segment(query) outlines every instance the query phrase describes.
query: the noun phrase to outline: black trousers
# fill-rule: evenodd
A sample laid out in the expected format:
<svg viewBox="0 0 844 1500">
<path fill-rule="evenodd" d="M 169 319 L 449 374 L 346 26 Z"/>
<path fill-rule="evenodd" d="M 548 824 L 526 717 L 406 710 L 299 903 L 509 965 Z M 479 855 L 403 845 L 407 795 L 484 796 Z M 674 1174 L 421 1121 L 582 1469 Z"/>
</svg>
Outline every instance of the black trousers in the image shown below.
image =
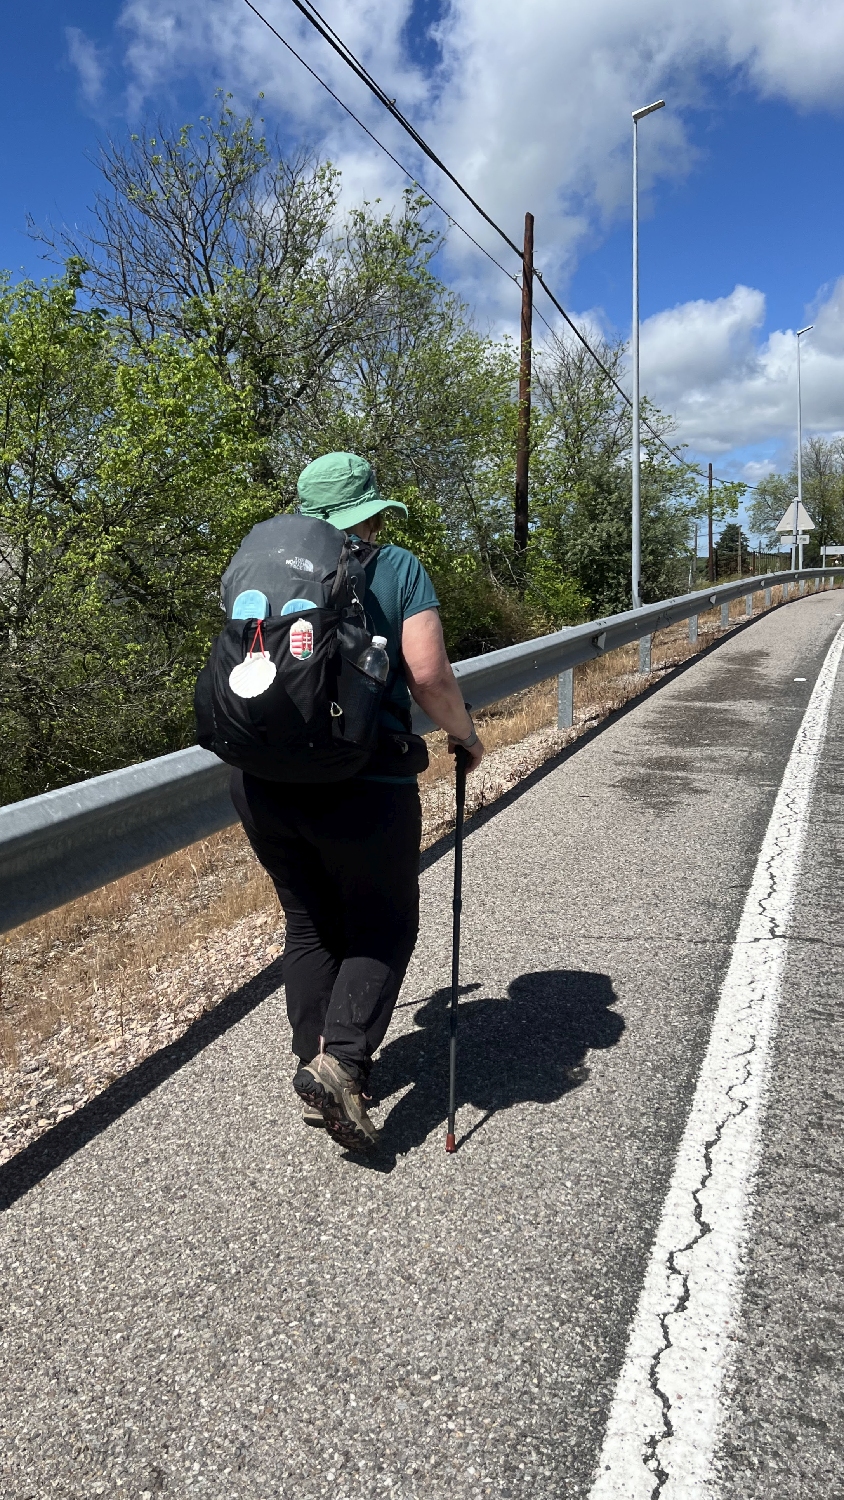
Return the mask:
<svg viewBox="0 0 844 1500">
<path fill-rule="evenodd" d="M 353 780 L 320 786 L 272 783 L 235 771 L 231 783 L 232 797 L 254 852 L 273 880 L 287 920 L 283 972 L 294 1055 L 309 1062 L 320 1050 L 320 1043 L 360 1081 L 365 1081 L 371 1058 L 385 1036 L 418 932 L 421 813 L 417 785 Z"/>
</svg>

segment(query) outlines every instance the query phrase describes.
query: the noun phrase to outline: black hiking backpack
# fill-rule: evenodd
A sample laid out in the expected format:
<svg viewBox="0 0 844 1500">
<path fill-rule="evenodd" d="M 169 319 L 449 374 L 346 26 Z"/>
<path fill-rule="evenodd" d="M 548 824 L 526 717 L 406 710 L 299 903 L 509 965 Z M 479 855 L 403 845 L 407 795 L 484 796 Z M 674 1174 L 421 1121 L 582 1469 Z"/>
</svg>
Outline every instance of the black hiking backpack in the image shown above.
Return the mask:
<svg viewBox="0 0 844 1500">
<path fill-rule="evenodd" d="M 346 535 L 326 521 L 283 513 L 255 526 L 240 547 L 222 578 L 221 599 L 228 621 L 212 645 L 210 658 L 197 680 L 195 702 L 199 743 L 230 764 L 266 780 L 306 783 L 333 782 L 352 776 L 367 763 L 378 739 L 378 714 L 384 686 L 355 665 L 372 638 L 365 617 L 366 563 L 378 548 Z"/>
</svg>

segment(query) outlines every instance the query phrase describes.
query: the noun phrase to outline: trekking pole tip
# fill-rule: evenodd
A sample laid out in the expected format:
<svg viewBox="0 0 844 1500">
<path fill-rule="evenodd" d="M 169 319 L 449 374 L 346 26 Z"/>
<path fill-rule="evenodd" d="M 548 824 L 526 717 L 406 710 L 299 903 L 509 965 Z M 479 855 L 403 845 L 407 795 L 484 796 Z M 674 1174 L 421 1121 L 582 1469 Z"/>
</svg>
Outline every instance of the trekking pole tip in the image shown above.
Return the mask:
<svg viewBox="0 0 844 1500">
<path fill-rule="evenodd" d="M 456 1152 L 455 1134 L 450 1132 L 447 1135 L 445 1149 L 447 1153 L 451 1154 Z"/>
</svg>

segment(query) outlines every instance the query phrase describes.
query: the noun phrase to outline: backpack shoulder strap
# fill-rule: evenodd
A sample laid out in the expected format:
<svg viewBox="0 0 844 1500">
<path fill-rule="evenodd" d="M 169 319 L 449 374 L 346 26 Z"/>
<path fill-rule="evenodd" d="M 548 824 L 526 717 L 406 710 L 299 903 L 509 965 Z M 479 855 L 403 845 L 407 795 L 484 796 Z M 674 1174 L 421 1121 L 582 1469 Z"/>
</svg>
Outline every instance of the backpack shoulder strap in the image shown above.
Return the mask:
<svg viewBox="0 0 844 1500">
<path fill-rule="evenodd" d="M 356 537 L 347 537 L 343 545 L 328 602 L 331 607 L 341 607 L 345 602 L 353 603 L 355 599 L 362 609 L 366 585 L 365 567 L 379 549 L 378 544 L 362 541 Z"/>
<path fill-rule="evenodd" d="M 364 542 L 355 537 L 350 539 L 351 549 L 364 569 L 373 557 L 381 550 L 380 544 L 373 542 Z"/>
</svg>

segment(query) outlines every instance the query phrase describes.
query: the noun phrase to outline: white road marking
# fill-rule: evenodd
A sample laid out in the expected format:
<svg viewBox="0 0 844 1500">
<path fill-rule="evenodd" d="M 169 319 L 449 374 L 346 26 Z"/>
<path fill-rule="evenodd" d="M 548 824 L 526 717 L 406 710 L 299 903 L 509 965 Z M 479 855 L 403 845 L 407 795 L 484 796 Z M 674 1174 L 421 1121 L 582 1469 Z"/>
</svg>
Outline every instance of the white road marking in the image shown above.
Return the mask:
<svg viewBox="0 0 844 1500">
<path fill-rule="evenodd" d="M 792 909 L 813 788 L 844 640 L 842 625 L 827 653 L 801 724 L 775 802 L 737 932 L 712 1031 L 660 1221 L 611 1410 L 590 1500 L 704 1500 L 719 1493 L 712 1461 L 722 1412 L 720 1394 L 739 1312 L 743 1262 L 776 1019 Z"/>
</svg>

